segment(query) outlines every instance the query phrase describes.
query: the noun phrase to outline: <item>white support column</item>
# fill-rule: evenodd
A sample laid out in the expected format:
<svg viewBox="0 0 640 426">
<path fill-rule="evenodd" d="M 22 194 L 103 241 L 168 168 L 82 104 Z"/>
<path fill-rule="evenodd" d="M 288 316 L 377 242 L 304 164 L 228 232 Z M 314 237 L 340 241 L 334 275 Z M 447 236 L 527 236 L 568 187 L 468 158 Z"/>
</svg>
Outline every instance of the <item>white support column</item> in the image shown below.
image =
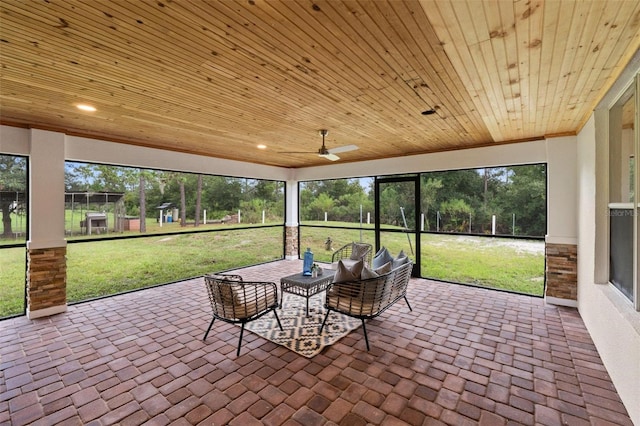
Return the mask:
<svg viewBox="0 0 640 426">
<path fill-rule="evenodd" d="M 64 209 L 65 141 L 65 135 L 61 133 L 32 129 L 31 134 L 30 147 L 29 208 L 30 212 L 28 248 L 45 248 L 66 246 L 64 227 L 65 213 Z"/>
<path fill-rule="evenodd" d="M 285 258 L 288 260 L 296 260 L 299 258 L 298 247 L 299 224 L 298 219 L 299 206 L 298 191 L 298 180 L 288 179 L 285 183 L 285 194 L 286 198 L 285 215 L 285 228 L 287 229 L 286 236 L 287 240 L 285 243 Z"/>
<path fill-rule="evenodd" d="M 577 219 L 578 215 L 577 206 L 577 142 L 575 137 L 561 137 L 546 140 L 547 158 L 547 204 L 548 208 L 547 217 L 548 228 L 545 240 L 546 273 L 547 283 L 545 294 L 545 299 L 547 303 L 572 307 L 577 307 Z"/>
<path fill-rule="evenodd" d="M 298 191 L 298 180 L 287 180 L 285 183 L 286 203 L 285 224 L 287 226 L 299 226 L 298 217 L 299 208 Z"/>
</svg>

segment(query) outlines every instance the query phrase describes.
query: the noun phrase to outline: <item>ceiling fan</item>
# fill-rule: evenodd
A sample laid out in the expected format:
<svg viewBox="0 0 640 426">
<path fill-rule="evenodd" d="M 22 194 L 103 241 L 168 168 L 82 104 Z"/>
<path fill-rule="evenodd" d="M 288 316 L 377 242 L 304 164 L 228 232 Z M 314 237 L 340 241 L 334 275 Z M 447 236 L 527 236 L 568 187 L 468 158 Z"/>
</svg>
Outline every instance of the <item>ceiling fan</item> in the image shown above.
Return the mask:
<svg viewBox="0 0 640 426">
<path fill-rule="evenodd" d="M 351 151 L 359 149 L 357 145 L 347 145 L 335 148 L 327 149 L 325 143 L 325 137 L 328 133 L 328 130 L 323 129 L 318 132 L 322 137 L 322 145 L 317 152 L 310 151 L 302 152 L 282 152 L 285 153 L 291 153 L 295 154 L 308 153 L 317 153 L 319 157 L 323 157 L 331 161 L 336 161 L 340 159 L 340 157 L 334 154 L 338 153 Z"/>
</svg>

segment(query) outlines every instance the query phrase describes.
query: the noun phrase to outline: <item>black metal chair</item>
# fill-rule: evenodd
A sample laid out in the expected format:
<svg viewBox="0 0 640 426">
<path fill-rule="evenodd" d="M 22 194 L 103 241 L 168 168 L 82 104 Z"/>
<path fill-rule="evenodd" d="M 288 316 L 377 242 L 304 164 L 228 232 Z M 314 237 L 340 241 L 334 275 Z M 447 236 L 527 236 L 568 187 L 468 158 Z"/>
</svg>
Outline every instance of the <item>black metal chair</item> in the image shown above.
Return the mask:
<svg viewBox="0 0 640 426">
<path fill-rule="evenodd" d="M 222 274 L 210 274 L 204 276 L 206 286 L 213 313 L 213 318 L 203 338 L 205 342 L 216 318 L 231 323 L 241 323 L 241 329 L 236 356 L 239 356 L 245 324 L 273 311 L 281 331 L 282 326 L 276 312 L 278 306 L 277 285 L 272 282 L 254 282 L 244 281 L 240 275 Z"/>
</svg>

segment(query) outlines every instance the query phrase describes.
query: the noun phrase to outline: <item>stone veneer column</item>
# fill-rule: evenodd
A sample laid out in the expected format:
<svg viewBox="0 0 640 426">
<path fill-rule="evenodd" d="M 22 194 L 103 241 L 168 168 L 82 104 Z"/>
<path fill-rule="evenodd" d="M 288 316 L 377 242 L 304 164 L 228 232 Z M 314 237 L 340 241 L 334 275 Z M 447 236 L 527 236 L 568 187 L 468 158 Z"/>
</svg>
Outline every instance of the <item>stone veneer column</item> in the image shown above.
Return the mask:
<svg viewBox="0 0 640 426">
<path fill-rule="evenodd" d="M 27 273 L 27 301 L 30 311 L 39 311 L 40 315 L 52 310 L 58 311 L 60 306 L 66 306 L 66 247 L 50 248 L 27 249 L 27 260 L 28 264 Z"/>
<path fill-rule="evenodd" d="M 299 258 L 298 235 L 299 230 L 297 226 L 285 226 L 285 258 L 290 260 Z"/>
<path fill-rule="evenodd" d="M 577 306 L 577 245 L 573 244 L 560 244 L 547 242 L 545 245 L 546 269 L 545 273 L 546 277 L 546 288 L 545 297 L 548 302 L 568 306 Z"/>
</svg>

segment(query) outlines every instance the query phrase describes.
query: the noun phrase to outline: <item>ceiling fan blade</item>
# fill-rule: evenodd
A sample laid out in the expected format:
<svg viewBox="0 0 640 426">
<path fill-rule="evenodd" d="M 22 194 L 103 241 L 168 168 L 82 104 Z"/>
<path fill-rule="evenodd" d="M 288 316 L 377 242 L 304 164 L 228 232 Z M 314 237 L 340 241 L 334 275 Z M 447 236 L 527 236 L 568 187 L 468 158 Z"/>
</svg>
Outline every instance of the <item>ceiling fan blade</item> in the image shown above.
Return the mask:
<svg viewBox="0 0 640 426">
<path fill-rule="evenodd" d="M 329 154 L 319 154 L 320 157 L 323 157 L 331 161 L 336 161 L 340 159 L 341 158 L 332 153 L 327 153 Z"/>
<path fill-rule="evenodd" d="M 328 150 L 330 154 L 352 151 L 360 148 L 356 145 L 346 145 L 340 147 L 332 148 Z"/>
</svg>

